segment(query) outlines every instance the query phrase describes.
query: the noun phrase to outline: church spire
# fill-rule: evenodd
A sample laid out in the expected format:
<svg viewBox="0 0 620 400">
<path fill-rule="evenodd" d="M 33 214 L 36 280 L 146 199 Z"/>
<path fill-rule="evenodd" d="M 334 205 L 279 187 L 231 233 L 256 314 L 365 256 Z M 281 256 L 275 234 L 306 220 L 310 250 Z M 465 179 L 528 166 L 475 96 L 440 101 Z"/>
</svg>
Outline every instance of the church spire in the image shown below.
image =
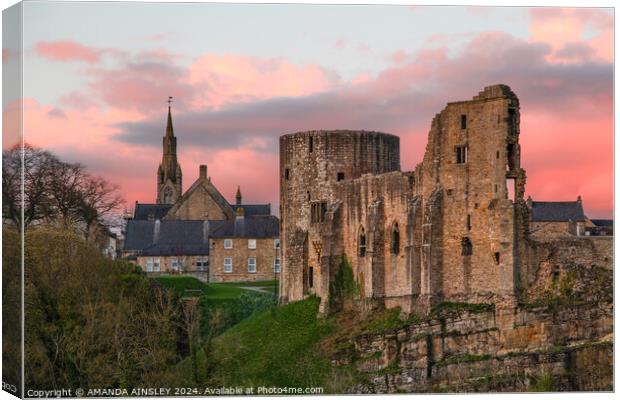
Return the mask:
<svg viewBox="0 0 620 400">
<path fill-rule="evenodd" d="M 169 104 L 168 111 L 167 123 L 166 132 L 165 136 L 169 137 L 173 137 L 174 135 L 171 113 L 171 106 L 172 98 L 173 97 L 169 96 L 168 101 Z"/>
<path fill-rule="evenodd" d="M 182 193 L 182 172 L 177 160 L 177 143 L 173 129 L 171 113 L 171 107 L 172 97 L 168 97 L 168 110 L 166 131 L 162 141 L 163 149 L 162 159 L 157 172 L 157 203 L 162 204 L 172 204 L 178 200 Z"/>
</svg>

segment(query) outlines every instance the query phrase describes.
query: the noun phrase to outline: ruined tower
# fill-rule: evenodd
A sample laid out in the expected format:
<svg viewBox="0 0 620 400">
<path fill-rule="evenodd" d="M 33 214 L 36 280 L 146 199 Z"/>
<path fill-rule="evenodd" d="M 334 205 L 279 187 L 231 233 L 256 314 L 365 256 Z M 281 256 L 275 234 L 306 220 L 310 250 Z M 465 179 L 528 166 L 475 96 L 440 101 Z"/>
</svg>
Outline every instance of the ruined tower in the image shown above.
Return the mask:
<svg viewBox="0 0 620 400">
<path fill-rule="evenodd" d="M 168 110 L 166 133 L 163 138 L 163 150 L 162 161 L 159 165 L 157 173 L 157 204 L 173 204 L 182 196 L 182 175 L 181 168 L 177 160 L 177 144 L 173 129 L 170 104 Z"/>
<path fill-rule="evenodd" d="M 412 171 L 400 172 L 399 138 L 389 134 L 360 131 L 318 131 L 289 134 L 280 138 L 280 181 L 282 257 L 281 302 L 296 301 L 313 294 L 322 298 L 321 311 L 343 306 L 330 299 L 330 287 L 341 260 L 346 256 L 358 289 L 358 303 L 366 309 L 400 306 L 404 312 L 428 311 L 432 305 L 442 301 L 484 302 L 516 299 L 527 230 L 527 207 L 524 199 L 525 173 L 520 166 L 519 127 L 519 100 L 507 85 L 488 86 L 471 100 L 450 103 L 433 119 L 423 161 Z"/>
</svg>

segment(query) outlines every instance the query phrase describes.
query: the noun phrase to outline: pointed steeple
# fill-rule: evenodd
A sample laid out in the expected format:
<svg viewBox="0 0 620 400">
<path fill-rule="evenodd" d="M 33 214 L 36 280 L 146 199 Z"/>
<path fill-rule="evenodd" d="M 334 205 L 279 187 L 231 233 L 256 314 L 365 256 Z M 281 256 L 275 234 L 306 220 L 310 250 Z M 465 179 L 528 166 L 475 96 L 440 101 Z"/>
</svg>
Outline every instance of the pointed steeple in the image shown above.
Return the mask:
<svg viewBox="0 0 620 400">
<path fill-rule="evenodd" d="M 242 197 L 240 189 L 240 186 L 238 186 L 236 194 L 236 205 L 241 205 L 242 203 Z"/>
<path fill-rule="evenodd" d="M 171 107 L 172 97 L 169 97 L 169 101 L 168 99 L 169 105 L 168 109 L 167 124 L 165 137 L 173 137 L 174 135 L 171 113 Z"/>
<path fill-rule="evenodd" d="M 159 166 L 157 174 L 158 178 L 157 195 L 157 203 L 162 204 L 173 204 L 182 195 L 182 172 L 177 160 L 177 143 L 173 129 L 171 113 L 171 108 L 172 96 L 168 98 L 169 105 L 168 110 L 166 132 L 162 140 L 162 161 Z"/>
</svg>

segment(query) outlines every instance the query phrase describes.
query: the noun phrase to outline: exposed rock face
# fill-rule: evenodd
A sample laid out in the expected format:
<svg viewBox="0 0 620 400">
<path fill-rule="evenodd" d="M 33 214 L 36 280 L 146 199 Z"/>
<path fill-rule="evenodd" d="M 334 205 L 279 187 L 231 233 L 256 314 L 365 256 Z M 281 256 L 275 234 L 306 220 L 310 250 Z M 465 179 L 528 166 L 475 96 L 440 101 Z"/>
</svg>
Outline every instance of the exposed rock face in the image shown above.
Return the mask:
<svg viewBox="0 0 620 400">
<path fill-rule="evenodd" d="M 359 392 L 379 393 L 388 392 L 423 392 L 444 391 L 455 392 L 536 390 L 538 382 L 548 374 L 550 387 L 537 390 L 613 390 L 613 346 L 611 339 L 613 328 L 613 313 L 610 305 L 603 308 L 584 306 L 565 307 L 553 312 L 542 308 L 529 310 L 517 309 L 475 313 L 463 312 L 385 333 L 360 337 L 355 340 L 355 351 L 348 361 L 356 360 L 358 370 L 368 377 L 368 383 L 354 389 Z"/>
</svg>

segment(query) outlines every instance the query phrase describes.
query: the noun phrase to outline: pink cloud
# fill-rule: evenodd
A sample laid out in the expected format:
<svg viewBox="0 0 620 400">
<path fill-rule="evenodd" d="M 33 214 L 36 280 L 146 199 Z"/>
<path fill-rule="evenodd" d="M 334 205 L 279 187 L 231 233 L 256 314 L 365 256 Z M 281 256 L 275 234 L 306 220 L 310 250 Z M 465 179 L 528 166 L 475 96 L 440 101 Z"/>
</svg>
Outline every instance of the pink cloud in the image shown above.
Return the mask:
<svg viewBox="0 0 620 400">
<path fill-rule="evenodd" d="M 531 40 L 548 43 L 554 51 L 547 57 L 551 61 L 557 61 L 572 62 L 572 59 L 556 55 L 559 52 L 566 51 L 566 46 L 575 46 L 575 44 L 590 48 L 587 59 L 594 59 L 598 58 L 607 61 L 613 61 L 613 15 L 609 9 L 578 8 L 535 7 L 530 10 L 530 24 Z M 588 31 L 594 31 L 594 36 L 589 39 L 583 38 Z M 580 59 L 575 61 L 584 61 Z"/>
<path fill-rule="evenodd" d="M 89 63 L 97 63 L 100 59 L 100 53 L 96 50 L 92 48 L 76 42 L 67 40 L 68 41 L 44 42 L 40 42 L 36 44 L 35 51 L 41 56 L 54 61 L 66 62 L 77 61 L 81 61 Z"/>
</svg>

